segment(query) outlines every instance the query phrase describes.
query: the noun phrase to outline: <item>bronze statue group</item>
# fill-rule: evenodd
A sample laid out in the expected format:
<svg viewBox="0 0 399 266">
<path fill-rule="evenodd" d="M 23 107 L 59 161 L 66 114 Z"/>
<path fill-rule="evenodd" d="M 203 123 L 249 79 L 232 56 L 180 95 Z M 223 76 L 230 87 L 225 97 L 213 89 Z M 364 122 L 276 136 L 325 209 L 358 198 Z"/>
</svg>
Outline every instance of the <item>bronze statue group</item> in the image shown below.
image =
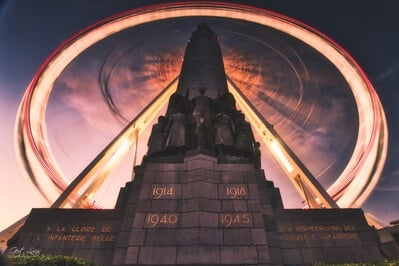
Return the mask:
<svg viewBox="0 0 399 266">
<path fill-rule="evenodd" d="M 206 88 L 202 86 L 199 90 L 199 95 L 193 99 L 189 99 L 189 90 L 183 95 L 175 93 L 170 98 L 166 115 L 158 117 L 158 123 L 154 124 L 148 143 L 148 151 L 145 159 L 157 157 L 184 154 L 190 150 L 198 150 L 205 151 L 220 158 L 229 159 L 233 160 L 238 158 L 254 162 L 256 167 L 260 167 L 260 143 L 256 142 L 250 125 L 245 119 L 244 113 L 236 109 L 234 97 L 229 93 L 219 95 L 216 99 L 212 99 L 206 95 Z"/>
</svg>

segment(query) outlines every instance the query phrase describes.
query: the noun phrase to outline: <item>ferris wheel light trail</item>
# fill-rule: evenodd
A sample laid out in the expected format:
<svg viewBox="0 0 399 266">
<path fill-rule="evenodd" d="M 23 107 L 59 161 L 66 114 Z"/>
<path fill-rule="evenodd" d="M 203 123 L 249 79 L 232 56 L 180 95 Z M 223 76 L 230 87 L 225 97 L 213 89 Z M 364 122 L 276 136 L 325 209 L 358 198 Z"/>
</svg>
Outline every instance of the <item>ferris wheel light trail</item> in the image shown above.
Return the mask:
<svg viewBox="0 0 399 266">
<path fill-rule="evenodd" d="M 252 125 L 255 125 L 254 129 L 266 145 L 275 159 L 292 183 L 302 198 L 307 204 L 309 208 L 337 208 L 339 207 L 311 173 L 282 139 L 265 118 L 263 118 L 247 98 L 238 89 L 232 81 L 228 77 L 228 84 L 229 92 L 232 93 L 237 103 L 244 112 Z"/>
<path fill-rule="evenodd" d="M 149 22 L 171 18 L 198 16 L 229 18 L 252 22 L 281 31 L 307 44 L 325 56 L 330 62 L 336 66 L 351 88 L 357 106 L 360 126 L 357 140 L 352 157 L 346 167 L 328 191 L 340 207 L 358 207 L 365 201 L 378 182 L 386 158 L 388 138 L 387 125 L 384 112 L 375 90 L 361 69 L 350 55 L 334 42 L 316 30 L 298 21 L 270 11 L 228 3 L 196 2 L 188 3 L 173 3 L 142 8 L 123 13 L 102 21 L 82 31 L 74 36 L 51 55 L 33 79 L 26 91 L 19 109 L 16 131 L 17 147 L 26 174 L 48 202 L 52 202 L 69 184 L 59 167 L 47 144 L 48 140 L 45 125 L 45 113 L 48 99 L 55 81 L 70 62 L 92 45 L 109 36 L 125 29 Z"/>
<path fill-rule="evenodd" d="M 92 195 L 104 181 L 110 171 L 117 166 L 117 162 L 121 160 L 123 155 L 127 152 L 128 148 L 136 142 L 136 136 L 140 135 L 144 130 L 155 118 L 169 98 L 176 90 L 178 81 L 177 77 L 134 119 L 118 134 L 78 176 L 74 180 L 62 193 L 52 205 L 53 208 L 65 207 L 71 200 L 71 196 L 74 198 L 78 197 L 74 205 L 77 207 L 85 205 L 83 201 L 87 195 Z M 78 191 L 87 181 L 93 178 L 92 182 L 82 195 L 78 196 Z"/>
</svg>

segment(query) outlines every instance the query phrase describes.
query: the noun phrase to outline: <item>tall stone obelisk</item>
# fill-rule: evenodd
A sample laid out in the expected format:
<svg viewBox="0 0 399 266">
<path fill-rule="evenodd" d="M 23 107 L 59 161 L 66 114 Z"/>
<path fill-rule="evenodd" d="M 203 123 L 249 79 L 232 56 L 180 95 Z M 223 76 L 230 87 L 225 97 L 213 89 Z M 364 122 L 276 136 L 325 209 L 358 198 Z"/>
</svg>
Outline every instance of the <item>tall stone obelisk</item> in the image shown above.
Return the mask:
<svg viewBox="0 0 399 266">
<path fill-rule="evenodd" d="M 198 25 L 197 30 L 192 33 L 187 45 L 178 84 L 177 93 L 184 95 L 189 88 L 190 99 L 199 96 L 198 88 L 203 87 L 207 88 L 207 96 L 213 99 L 228 92 L 227 87 L 226 78 L 222 55 L 217 36 L 206 23 L 202 23 Z"/>
<path fill-rule="evenodd" d="M 241 112 L 236 109 L 233 96 L 228 92 L 222 57 L 217 37 L 207 24 L 201 23 L 192 35 L 187 46 L 178 86 L 176 93 L 171 96 L 167 112 L 154 127 L 149 142 L 149 151 L 142 167 L 136 168 L 135 181 L 124 189 L 126 198 L 120 198 L 121 204 L 129 203 L 125 216 L 126 230 L 125 235 L 119 243 L 121 247 L 116 250 L 114 264 L 119 265 L 125 264 L 156 265 L 178 264 L 182 265 L 215 264 L 261 264 L 270 261 L 270 252 L 267 243 L 257 179 L 264 180 L 264 175 L 254 167 L 256 147 L 251 128 Z M 278 206 L 282 206 L 279 200 Z"/>
</svg>

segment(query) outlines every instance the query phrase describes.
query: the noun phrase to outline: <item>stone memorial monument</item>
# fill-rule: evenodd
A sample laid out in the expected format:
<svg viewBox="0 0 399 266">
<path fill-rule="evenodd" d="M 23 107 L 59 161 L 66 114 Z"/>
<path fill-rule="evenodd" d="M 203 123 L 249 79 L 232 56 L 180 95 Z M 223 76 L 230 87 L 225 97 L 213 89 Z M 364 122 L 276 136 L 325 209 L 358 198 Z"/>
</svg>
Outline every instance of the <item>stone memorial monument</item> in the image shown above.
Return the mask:
<svg viewBox="0 0 399 266">
<path fill-rule="evenodd" d="M 115 208 L 111 210 L 85 209 L 33 209 L 24 225 L 8 243 L 7 254 L 59 254 L 77 256 L 100 265 L 310 265 L 316 262 L 338 263 L 371 261 L 384 259 L 376 231 L 367 224 L 361 209 L 284 209 L 279 191 L 266 177 L 260 166 L 259 144 L 255 139 L 250 125 L 241 111 L 236 109 L 234 97 L 228 92 L 222 57 L 216 34 L 205 23 L 201 23 L 191 37 L 187 46 L 177 90 L 170 98 L 166 114 L 154 125 L 148 144 L 148 151 L 141 165 L 135 168 L 135 178 L 121 189 Z"/>
</svg>

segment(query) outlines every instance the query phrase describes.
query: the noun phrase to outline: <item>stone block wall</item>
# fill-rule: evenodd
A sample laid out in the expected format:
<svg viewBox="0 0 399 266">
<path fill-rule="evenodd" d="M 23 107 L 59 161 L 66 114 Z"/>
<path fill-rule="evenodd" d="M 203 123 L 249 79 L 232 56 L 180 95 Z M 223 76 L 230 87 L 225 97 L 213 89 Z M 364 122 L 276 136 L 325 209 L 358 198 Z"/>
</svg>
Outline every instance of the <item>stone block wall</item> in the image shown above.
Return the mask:
<svg viewBox="0 0 399 266">
<path fill-rule="evenodd" d="M 130 231 L 130 235 L 124 259 L 119 254 L 114 257 L 114 264 L 163 265 L 173 264 L 180 265 L 216 264 L 233 265 L 258 265 L 270 262 L 270 257 L 264 227 L 263 214 L 253 166 L 247 165 L 239 169 L 218 164 L 216 158 L 200 154 L 188 158 L 179 166 L 172 167 L 172 172 L 170 165 L 146 164 L 144 172 L 138 201 Z"/>
</svg>

